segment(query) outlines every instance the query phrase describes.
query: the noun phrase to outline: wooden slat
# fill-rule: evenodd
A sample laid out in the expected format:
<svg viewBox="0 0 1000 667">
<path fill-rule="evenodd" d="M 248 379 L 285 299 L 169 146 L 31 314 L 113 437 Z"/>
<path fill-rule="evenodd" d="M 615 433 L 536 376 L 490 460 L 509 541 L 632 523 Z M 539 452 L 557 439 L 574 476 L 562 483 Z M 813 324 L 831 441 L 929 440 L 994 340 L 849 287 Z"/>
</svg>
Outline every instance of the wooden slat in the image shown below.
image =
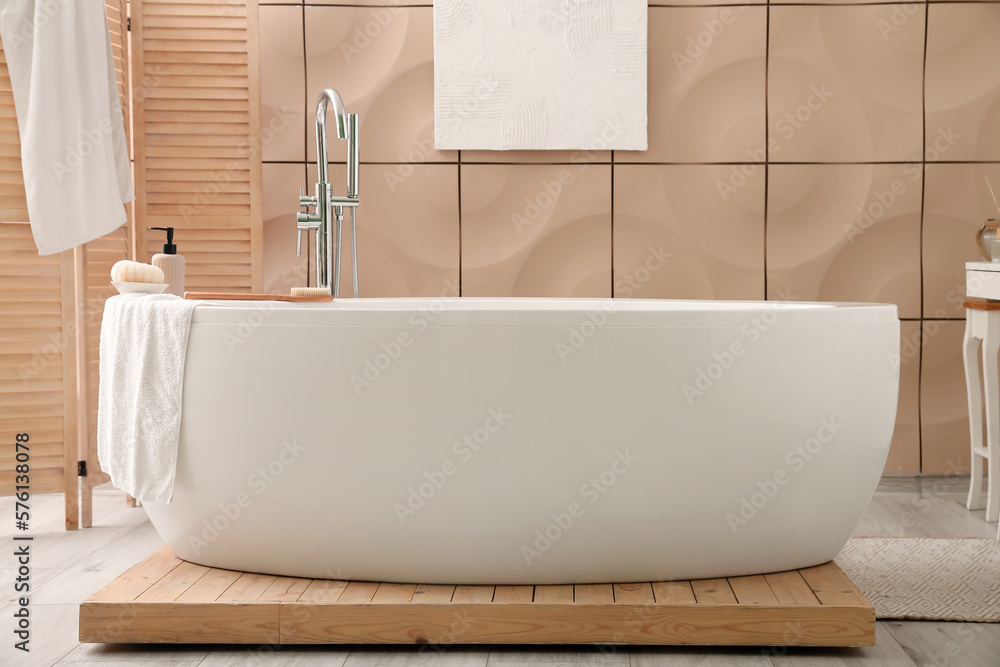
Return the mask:
<svg viewBox="0 0 1000 667">
<path fill-rule="evenodd" d="M 661 604 L 678 605 L 696 604 L 696 599 L 690 581 L 661 581 L 652 583 L 652 587 L 656 602 Z"/>
<path fill-rule="evenodd" d="M 641 605 L 650 604 L 655 601 L 651 585 L 650 583 L 623 583 L 613 585 L 614 600 L 616 604 L 636 604 Z"/>
<path fill-rule="evenodd" d="M 614 593 L 612 584 L 587 584 L 585 585 L 575 585 L 574 590 L 575 604 L 614 604 Z"/>
<path fill-rule="evenodd" d="M 154 204 L 150 203 L 147 207 L 149 214 L 169 217 L 176 216 L 180 219 L 188 218 L 193 216 L 208 217 L 216 214 L 221 215 L 239 216 L 244 214 L 249 210 L 249 206 L 233 206 L 218 204 L 204 204 L 193 206 L 189 204 L 170 205 Z M 219 269 L 224 269 L 227 265 L 215 263 Z"/>
<path fill-rule="evenodd" d="M 691 581 L 691 587 L 699 604 L 737 604 L 736 598 L 726 579 L 701 579 Z"/>
<path fill-rule="evenodd" d="M 177 598 L 177 602 L 201 602 L 205 603 L 214 602 L 234 583 L 238 580 L 242 573 L 236 571 L 213 568 L 199 579 Z"/>
<path fill-rule="evenodd" d="M 574 602 L 574 587 L 571 585 L 553 585 L 549 586 L 535 586 L 534 596 L 534 600 L 539 603 L 550 604 L 569 604 Z"/>
<path fill-rule="evenodd" d="M 847 588 L 855 595 L 857 600 L 862 604 L 868 605 L 868 602 L 862 592 L 839 566 L 834 560 L 824 564 L 831 569 L 836 577 L 839 577 L 842 581 L 846 583 Z"/>
<path fill-rule="evenodd" d="M 245 49 L 245 33 L 242 40 L 232 35 L 218 35 L 219 39 L 192 39 L 190 35 L 180 33 L 173 35 L 174 39 L 163 39 L 151 38 L 145 40 L 144 46 L 148 51 L 164 53 L 188 53 L 197 54 L 217 52 L 228 53 L 241 47 Z"/>
<path fill-rule="evenodd" d="M 342 604 L 355 603 L 370 603 L 380 584 L 373 582 L 367 582 L 351 581 L 347 586 L 337 602 Z"/>
<path fill-rule="evenodd" d="M 493 599 L 495 587 L 491 586 L 473 585 L 461 585 L 456 587 L 451 601 L 457 603 L 476 603 L 491 602 Z"/>
<path fill-rule="evenodd" d="M 144 561 L 134 566 L 117 578 L 110 584 L 88 599 L 93 602 L 132 602 L 154 584 L 178 567 L 183 564 L 165 545 Z"/>
<path fill-rule="evenodd" d="M 245 29 L 247 23 L 240 17 L 220 17 L 213 15 L 208 16 L 172 15 L 155 15 L 146 16 L 146 28 L 181 28 L 185 29 L 223 27 L 241 29 Z"/>
<path fill-rule="evenodd" d="M 779 603 L 791 605 L 819 605 L 819 601 L 809 586 L 797 571 L 766 574 L 764 577 Z"/>
<path fill-rule="evenodd" d="M 412 601 L 416 603 L 442 603 L 451 601 L 455 590 L 455 586 L 445 585 L 437 585 L 419 584 L 415 589 Z"/>
<path fill-rule="evenodd" d="M 304 603 L 329 603 L 336 602 L 343 593 L 349 583 L 345 581 L 327 580 L 313 580 L 303 593 L 300 596 L 298 601 Z"/>
<path fill-rule="evenodd" d="M 179 566 L 172 570 L 169 574 L 158 581 L 137 597 L 136 601 L 140 602 L 175 601 L 195 583 L 211 570 L 210 568 L 183 561 Z"/>
<path fill-rule="evenodd" d="M 395 604 L 408 602 L 414 597 L 416 585 L 408 584 L 381 583 L 371 601 L 377 603 Z"/>
<path fill-rule="evenodd" d="M 497 603 L 529 603 L 533 601 L 534 591 L 534 586 L 518 586 L 503 585 L 495 587 L 493 601 Z"/>
<path fill-rule="evenodd" d="M 776 605 L 778 601 L 764 577 L 759 575 L 728 578 L 729 585 L 739 604 L 743 605 L 756 604 Z"/>
<path fill-rule="evenodd" d="M 234 159 L 245 155 L 245 148 L 241 146 L 225 147 L 205 145 L 197 146 L 184 145 L 180 146 L 166 146 L 147 144 L 147 154 L 151 157 L 182 157 L 186 156 L 203 157 L 222 157 L 228 159 Z M 179 201 L 175 200 L 167 200 L 166 203 L 185 203 L 190 198 L 184 198 Z M 248 201 L 249 193 L 239 192 L 248 198 L 235 203 L 242 203 Z M 165 203 L 162 198 L 155 202 L 152 198 L 150 203 Z M 219 187 L 221 194 L 225 194 L 226 186 Z M 163 191 L 150 189 L 150 193 Z M 231 203 L 222 199 L 218 200 L 223 203 Z"/>
<path fill-rule="evenodd" d="M 313 580 L 309 579 L 288 577 L 277 577 L 258 598 L 258 602 L 272 602 L 293 601 L 298 600 L 312 582 Z"/>
<path fill-rule="evenodd" d="M 264 593 L 277 577 L 269 575 L 250 573 L 244 573 L 218 598 L 218 602 L 255 602 Z"/>
<path fill-rule="evenodd" d="M 860 604 L 860 600 L 856 590 L 846 577 L 834 563 L 828 563 L 820 566 L 798 570 L 801 575 L 822 605 L 841 605 L 854 606 Z"/>
<path fill-rule="evenodd" d="M 146 14 L 161 16 L 194 16 L 217 17 L 221 15 L 226 16 L 246 16 L 246 7 L 241 3 L 221 3 L 217 1 L 213 3 L 192 2 L 183 3 L 161 2 L 154 3 L 150 2 Z"/>
</svg>

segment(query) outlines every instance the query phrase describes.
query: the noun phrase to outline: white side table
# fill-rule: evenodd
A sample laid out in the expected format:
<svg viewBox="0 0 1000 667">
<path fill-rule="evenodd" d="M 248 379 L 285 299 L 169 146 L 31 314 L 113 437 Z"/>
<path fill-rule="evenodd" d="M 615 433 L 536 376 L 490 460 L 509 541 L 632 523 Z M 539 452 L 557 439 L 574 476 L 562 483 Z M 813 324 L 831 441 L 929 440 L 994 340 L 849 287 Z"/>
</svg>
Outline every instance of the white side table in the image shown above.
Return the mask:
<svg viewBox="0 0 1000 667">
<path fill-rule="evenodd" d="M 968 262 L 966 266 L 967 296 L 993 301 L 967 301 L 963 304 L 966 309 L 966 325 L 963 354 L 966 374 L 969 408 L 972 473 L 967 508 L 972 510 L 981 508 L 983 458 L 987 460 L 988 483 L 987 488 L 986 521 L 997 521 L 1000 513 L 1000 382 L 998 378 L 997 361 L 1000 350 L 1000 263 L 982 262 Z M 982 421 L 983 399 L 980 394 L 980 382 L 977 353 L 982 340 L 982 359 L 985 376 L 984 387 L 986 414 L 986 443 L 984 447 L 982 433 Z M 999 526 L 997 539 L 1000 540 Z"/>
<path fill-rule="evenodd" d="M 969 407 L 971 454 L 971 479 L 967 508 L 971 510 L 979 509 L 981 505 L 983 459 L 987 460 L 988 480 L 986 521 L 997 521 L 1000 508 L 1000 443 L 1000 381 L 997 370 L 997 362 L 1000 351 L 1000 302 L 966 301 L 963 305 L 966 309 L 966 325 L 963 350 Z M 982 358 L 985 377 L 984 387 L 986 412 L 986 445 L 983 447 L 982 424 L 983 397 L 980 392 L 980 377 L 978 363 L 980 341 L 982 341 Z"/>
</svg>

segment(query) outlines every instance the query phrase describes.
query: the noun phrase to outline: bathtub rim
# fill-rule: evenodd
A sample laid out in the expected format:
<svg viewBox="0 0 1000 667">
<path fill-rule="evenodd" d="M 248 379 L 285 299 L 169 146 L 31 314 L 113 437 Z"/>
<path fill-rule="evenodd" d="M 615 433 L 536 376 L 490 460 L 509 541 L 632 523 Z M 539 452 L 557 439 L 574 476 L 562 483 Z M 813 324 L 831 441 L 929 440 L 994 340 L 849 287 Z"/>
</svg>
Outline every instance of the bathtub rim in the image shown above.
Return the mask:
<svg viewBox="0 0 1000 667">
<path fill-rule="evenodd" d="M 241 325 L 253 316 L 261 326 L 308 326 L 312 325 L 432 327 L 465 326 L 549 326 L 570 327 L 588 323 L 602 327 L 767 326 L 899 322 L 895 304 L 851 302 L 766 301 L 516 297 L 408 297 L 341 299 L 330 302 L 312 303 L 265 301 L 204 301 L 195 309 L 192 322 L 196 324 Z"/>
</svg>

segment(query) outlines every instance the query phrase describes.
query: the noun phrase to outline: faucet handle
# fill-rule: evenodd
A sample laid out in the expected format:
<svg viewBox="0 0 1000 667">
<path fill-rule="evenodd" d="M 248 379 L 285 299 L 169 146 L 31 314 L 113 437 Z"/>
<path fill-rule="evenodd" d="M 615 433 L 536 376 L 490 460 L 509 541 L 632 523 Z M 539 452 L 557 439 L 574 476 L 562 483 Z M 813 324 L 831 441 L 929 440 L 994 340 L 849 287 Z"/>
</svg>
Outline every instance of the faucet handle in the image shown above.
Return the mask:
<svg viewBox="0 0 1000 667">
<path fill-rule="evenodd" d="M 307 232 L 309 230 L 300 226 L 297 230 L 296 247 L 296 255 L 297 257 L 301 256 L 302 244 L 302 236 L 303 232 Z"/>
<path fill-rule="evenodd" d="M 297 224 L 297 233 L 296 256 L 301 256 L 302 236 L 303 232 L 315 231 L 319 229 L 320 225 L 320 218 L 317 214 L 305 212 L 297 212 L 296 216 Z"/>
<path fill-rule="evenodd" d="M 317 200 L 315 196 L 306 196 L 304 188 L 300 188 L 299 202 L 301 207 L 315 207 L 317 203 Z"/>
</svg>

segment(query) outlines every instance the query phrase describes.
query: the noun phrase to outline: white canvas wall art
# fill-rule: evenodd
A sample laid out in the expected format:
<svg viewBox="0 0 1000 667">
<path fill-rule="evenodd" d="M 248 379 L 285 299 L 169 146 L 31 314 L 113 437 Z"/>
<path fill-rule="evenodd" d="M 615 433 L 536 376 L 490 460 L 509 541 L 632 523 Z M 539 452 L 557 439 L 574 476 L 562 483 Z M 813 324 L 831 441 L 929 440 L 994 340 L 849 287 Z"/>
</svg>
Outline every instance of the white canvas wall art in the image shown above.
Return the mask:
<svg viewBox="0 0 1000 667">
<path fill-rule="evenodd" d="M 437 149 L 467 149 L 512 150 L 520 149 L 643 150 L 647 149 L 647 0 L 434 0 L 435 142 Z"/>
</svg>

